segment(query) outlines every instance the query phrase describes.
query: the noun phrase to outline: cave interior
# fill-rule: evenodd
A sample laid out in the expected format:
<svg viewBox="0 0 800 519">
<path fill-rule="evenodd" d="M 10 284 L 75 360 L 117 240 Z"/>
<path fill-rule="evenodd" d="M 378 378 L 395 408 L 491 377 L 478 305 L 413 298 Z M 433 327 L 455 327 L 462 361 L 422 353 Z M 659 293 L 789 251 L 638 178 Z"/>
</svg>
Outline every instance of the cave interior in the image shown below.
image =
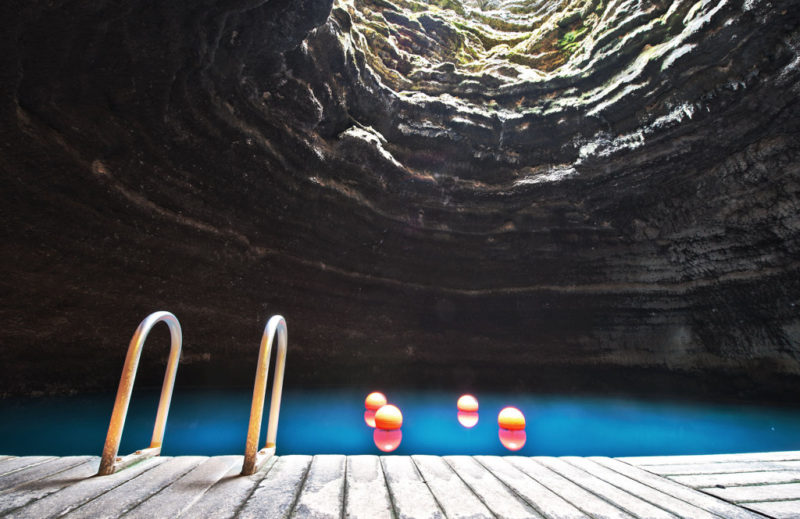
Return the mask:
<svg viewBox="0 0 800 519">
<path fill-rule="evenodd" d="M 3 231 L 0 319 L 0 396 L 114 390 L 130 336 L 143 317 L 156 310 L 171 310 L 182 323 L 184 338 L 180 385 L 251 387 L 261 332 L 270 315 L 285 315 L 290 332 L 286 387 L 371 386 L 602 393 L 799 402 L 800 365 L 800 7 L 797 0 L 256 0 L 141 1 L 13 0 L 4 4 L 0 34 L 0 190 Z M 142 357 L 141 384 L 160 384 L 169 343 L 166 327 L 154 331 Z"/>
</svg>

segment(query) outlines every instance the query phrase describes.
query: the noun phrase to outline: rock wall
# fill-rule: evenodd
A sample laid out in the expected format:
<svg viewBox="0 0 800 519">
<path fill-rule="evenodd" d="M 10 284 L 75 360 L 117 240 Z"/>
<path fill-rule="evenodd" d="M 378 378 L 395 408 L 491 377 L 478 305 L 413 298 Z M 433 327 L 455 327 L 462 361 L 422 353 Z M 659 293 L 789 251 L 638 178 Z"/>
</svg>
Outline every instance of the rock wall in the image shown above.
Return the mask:
<svg viewBox="0 0 800 519">
<path fill-rule="evenodd" d="M 262 325 L 274 312 L 286 315 L 290 331 L 289 386 L 339 384 L 599 391 L 796 399 L 800 362 L 800 10 L 797 0 L 620 1 L 210 0 L 191 2 L 34 1 L 9 3 L 0 21 L 1 209 L 4 223 L 0 315 L 0 393 L 10 394 L 114 388 L 130 334 L 145 315 L 157 309 L 171 309 L 183 323 L 185 341 L 181 383 L 251 385 Z M 159 331 L 143 354 L 143 383 L 157 382 L 166 352 L 166 332 Z"/>
</svg>

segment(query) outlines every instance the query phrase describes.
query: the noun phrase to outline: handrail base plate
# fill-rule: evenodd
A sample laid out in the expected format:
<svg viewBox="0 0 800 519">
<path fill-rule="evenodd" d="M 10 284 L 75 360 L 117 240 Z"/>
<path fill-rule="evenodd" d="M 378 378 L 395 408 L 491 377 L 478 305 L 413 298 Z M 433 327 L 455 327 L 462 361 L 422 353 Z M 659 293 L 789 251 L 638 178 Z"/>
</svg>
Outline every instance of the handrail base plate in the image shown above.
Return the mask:
<svg viewBox="0 0 800 519">
<path fill-rule="evenodd" d="M 149 448 L 138 450 L 133 453 L 123 457 L 117 457 L 115 462 L 104 471 L 102 466 L 96 475 L 100 476 L 113 474 L 123 469 L 131 466 L 146 459 L 159 456 L 161 452 L 161 447 L 149 447 Z"/>
<path fill-rule="evenodd" d="M 248 467 L 244 467 L 240 475 L 248 476 L 258 472 L 271 457 L 274 456 L 276 448 L 275 446 L 269 446 L 271 447 L 266 447 L 257 452 L 256 455 L 255 462 L 250 470 L 248 470 Z"/>
</svg>

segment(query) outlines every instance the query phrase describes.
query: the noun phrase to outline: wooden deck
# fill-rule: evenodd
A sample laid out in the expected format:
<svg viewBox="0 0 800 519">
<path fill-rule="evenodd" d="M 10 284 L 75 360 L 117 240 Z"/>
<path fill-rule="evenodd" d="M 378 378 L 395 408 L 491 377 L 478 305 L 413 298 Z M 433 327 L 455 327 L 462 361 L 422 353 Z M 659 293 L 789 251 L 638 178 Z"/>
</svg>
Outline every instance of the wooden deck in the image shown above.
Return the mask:
<svg viewBox="0 0 800 519">
<path fill-rule="evenodd" d="M 656 518 L 800 518 L 800 452 L 774 452 L 753 454 L 625 458 L 450 456 L 282 456 L 273 458 L 263 470 L 253 476 L 239 477 L 242 456 L 153 458 L 112 476 L 94 477 L 100 459 L 90 456 L 54 457 L 0 457 L 0 518 L 117 518 L 203 518 L 385 518 L 389 519 L 420 518 Z"/>
</svg>

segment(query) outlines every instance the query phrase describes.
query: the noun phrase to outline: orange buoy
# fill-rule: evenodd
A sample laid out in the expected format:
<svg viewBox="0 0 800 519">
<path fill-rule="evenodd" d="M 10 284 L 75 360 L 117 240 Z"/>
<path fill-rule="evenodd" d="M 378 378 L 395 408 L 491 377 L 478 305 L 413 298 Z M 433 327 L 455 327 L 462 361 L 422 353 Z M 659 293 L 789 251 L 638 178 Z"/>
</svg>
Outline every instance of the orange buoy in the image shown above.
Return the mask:
<svg viewBox="0 0 800 519">
<path fill-rule="evenodd" d="M 375 444 L 378 449 L 384 452 L 392 452 L 399 446 L 402 440 L 402 433 L 400 429 L 390 430 L 384 430 L 375 428 L 373 435 L 373 439 Z"/>
<path fill-rule="evenodd" d="M 505 407 L 500 412 L 498 416 L 498 423 L 499 427 L 508 430 L 523 430 L 525 427 L 525 418 L 521 411 L 514 407 Z"/>
<path fill-rule="evenodd" d="M 375 411 L 381 407 L 387 404 L 387 400 L 384 394 L 377 392 L 372 392 L 366 397 L 365 402 L 365 407 L 367 410 L 371 410 Z"/>
<path fill-rule="evenodd" d="M 367 409 L 364 413 L 364 418 L 365 422 L 369 427 L 374 428 L 375 428 L 375 417 L 376 411 Z"/>
<path fill-rule="evenodd" d="M 465 394 L 460 397 L 457 402 L 457 408 L 459 411 L 472 412 L 477 412 L 479 407 L 477 399 L 473 396 L 469 394 Z"/>
<path fill-rule="evenodd" d="M 499 438 L 502 445 L 507 449 L 511 451 L 519 451 L 525 444 L 527 439 L 525 430 L 511 430 L 500 428 L 499 431 Z"/>
<path fill-rule="evenodd" d="M 401 411 L 395 405 L 384 405 L 377 410 L 375 414 L 375 420 L 376 428 L 386 430 L 392 430 L 399 429 L 402 425 L 403 420 Z"/>
<path fill-rule="evenodd" d="M 479 414 L 476 412 L 462 411 L 458 411 L 457 416 L 458 421 L 463 427 L 468 428 L 472 428 L 478 423 L 479 419 Z"/>
</svg>

